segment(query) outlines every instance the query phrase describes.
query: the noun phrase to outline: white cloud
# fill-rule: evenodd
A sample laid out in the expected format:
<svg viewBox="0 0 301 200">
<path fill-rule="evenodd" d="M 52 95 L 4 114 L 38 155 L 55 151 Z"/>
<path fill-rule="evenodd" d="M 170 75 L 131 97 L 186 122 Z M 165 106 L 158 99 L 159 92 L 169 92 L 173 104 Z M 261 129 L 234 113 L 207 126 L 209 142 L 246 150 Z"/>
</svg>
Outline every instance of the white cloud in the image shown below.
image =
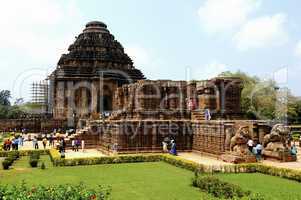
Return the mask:
<svg viewBox="0 0 301 200">
<path fill-rule="evenodd" d="M 0 60 L 0 74 L 6 74 L 2 77 L 1 88 L 11 89 L 14 97 L 24 97 L 29 100 L 30 85 L 33 81 L 45 79 L 50 71 L 46 68 L 54 69 L 62 53 L 66 53 L 69 45 L 73 42 L 75 35 L 80 32 L 84 25 L 83 18 L 75 1 L 71 0 L 66 1 L 54 0 L 28 0 L 24 1 L 15 0 L 1 1 L 0 14 L 0 45 L 1 43 L 0 54 L 2 56 Z M 37 73 L 34 69 L 38 69 L 44 73 Z"/>
<path fill-rule="evenodd" d="M 149 52 L 144 48 L 136 45 L 135 46 L 131 46 L 125 47 L 125 51 L 132 59 L 134 63 L 134 65 L 141 66 L 147 65 L 149 64 L 151 59 L 150 58 Z"/>
<path fill-rule="evenodd" d="M 189 79 L 196 80 L 202 80 L 209 79 L 213 78 L 217 76 L 221 73 L 229 70 L 229 66 L 225 64 L 221 63 L 217 61 L 213 61 L 203 66 L 205 67 L 191 68 L 190 70 L 191 78 Z"/>
<path fill-rule="evenodd" d="M 80 15 L 79 11 L 72 0 L 64 4 L 57 0 L 28 0 L 24 1 L 12 0 L 10 1 L 5 1 L 1 3 L 0 12 L 0 25 L 2 29 L 0 33 L 0 41 L 2 50 L 5 49 L 10 49 L 17 52 L 20 52 L 29 58 L 40 61 L 47 62 L 56 63 L 61 53 L 65 52 L 73 39 L 75 33 L 70 31 L 74 29 L 74 21 L 79 19 Z M 67 24 L 68 24 L 70 32 L 65 32 L 60 30 Z"/>
<path fill-rule="evenodd" d="M 206 0 L 204 4 L 199 8 L 198 13 L 201 23 L 205 30 L 209 33 L 216 33 L 224 31 L 232 30 L 234 28 L 239 26 L 245 22 L 251 13 L 259 8 L 261 4 L 261 0 Z"/>
<path fill-rule="evenodd" d="M 271 47 L 276 46 L 282 45 L 288 41 L 288 35 L 285 29 L 286 18 L 287 18 L 285 14 L 275 14 L 277 15 L 260 17 L 248 21 L 247 23 L 242 26 L 240 31 L 235 35 L 233 39 L 240 50 L 247 50 L 253 48 Z"/>
<path fill-rule="evenodd" d="M 295 54 L 300 57 L 301 57 L 301 39 L 297 44 L 295 51 Z"/>
</svg>

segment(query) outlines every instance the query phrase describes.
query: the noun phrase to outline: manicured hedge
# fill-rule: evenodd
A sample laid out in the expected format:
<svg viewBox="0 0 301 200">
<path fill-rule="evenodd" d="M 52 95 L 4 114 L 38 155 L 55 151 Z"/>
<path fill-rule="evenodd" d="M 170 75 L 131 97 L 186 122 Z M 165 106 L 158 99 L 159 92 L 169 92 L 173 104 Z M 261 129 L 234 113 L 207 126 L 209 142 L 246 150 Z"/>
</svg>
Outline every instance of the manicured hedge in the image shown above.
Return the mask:
<svg viewBox="0 0 301 200">
<path fill-rule="evenodd" d="M 236 185 L 226 182 L 222 181 L 218 178 L 213 176 L 201 176 L 197 175 L 193 178 L 192 182 L 193 186 L 199 188 L 204 192 L 208 193 L 214 196 L 214 197 L 226 199 L 240 198 L 250 196 L 251 192 L 249 191 L 244 191 L 240 186 Z"/>
<path fill-rule="evenodd" d="M 127 163 L 148 162 L 156 162 L 160 161 L 161 156 L 159 155 L 148 154 L 144 155 L 126 155 L 107 157 L 99 157 L 83 158 L 65 159 L 61 158 L 59 153 L 56 149 L 51 149 L 50 152 L 50 156 L 54 166 L 68 166 L 89 165 L 110 164 Z"/>
<path fill-rule="evenodd" d="M 14 161 L 18 159 L 20 156 L 18 151 L 11 151 L 13 152 L 9 152 L 7 157 L 6 157 L 2 163 L 3 168 L 4 170 L 8 170 L 11 165 L 12 165 Z"/>
<path fill-rule="evenodd" d="M 24 184 L 11 186 L 5 185 L 0 185 L 0 199 L 7 200 L 14 200 L 18 199 L 23 200 L 34 200 L 38 199 L 40 200 L 44 199 L 51 200 L 105 200 L 109 199 L 111 190 L 110 188 L 105 188 L 100 186 L 96 189 L 91 189 L 82 184 L 78 185 L 66 185 L 44 186 L 40 185 L 31 187 L 29 187 L 23 183 Z"/>
<path fill-rule="evenodd" d="M 88 165 L 109 164 L 124 163 L 147 162 L 155 162 L 162 161 L 178 167 L 180 167 L 191 171 L 195 171 L 203 173 L 256 173 L 256 172 L 274 176 L 277 176 L 301 182 L 301 171 L 289 169 L 280 168 L 269 166 L 264 165 L 259 163 L 252 164 L 224 165 L 207 165 L 201 164 L 178 157 L 167 154 L 139 154 L 103 157 L 86 158 L 66 159 L 61 159 L 58 151 L 54 149 L 50 149 L 50 156 L 54 166 L 67 166 Z"/>
<path fill-rule="evenodd" d="M 301 182 L 301 171 L 297 170 L 283 168 L 268 166 L 262 164 L 258 164 L 257 166 L 256 164 L 256 172 L 269 175 L 276 176 L 292 180 L 296 181 Z"/>
<path fill-rule="evenodd" d="M 20 150 L 16 151 L 20 153 L 18 154 L 21 156 L 29 156 L 34 152 L 39 152 L 41 156 L 42 155 L 46 155 L 49 154 L 49 150 Z M 10 152 L 15 152 L 13 151 L 0 151 L 0 157 L 8 157 L 8 156 Z"/>
</svg>

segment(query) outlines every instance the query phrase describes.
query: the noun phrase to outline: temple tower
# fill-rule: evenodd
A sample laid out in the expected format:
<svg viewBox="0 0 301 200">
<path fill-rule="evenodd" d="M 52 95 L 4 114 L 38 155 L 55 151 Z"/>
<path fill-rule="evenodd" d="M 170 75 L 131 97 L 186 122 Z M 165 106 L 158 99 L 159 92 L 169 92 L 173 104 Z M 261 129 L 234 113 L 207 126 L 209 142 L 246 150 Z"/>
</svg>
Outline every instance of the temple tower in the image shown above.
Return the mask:
<svg viewBox="0 0 301 200">
<path fill-rule="evenodd" d="M 131 59 L 124 51 L 122 46 L 107 29 L 107 25 L 102 22 L 97 21 L 93 21 L 88 23 L 82 33 L 77 36 L 75 42 L 69 46 L 67 54 L 63 54 L 59 60 L 57 67 L 53 73 L 49 76 L 50 84 L 50 106 L 55 119 L 64 119 L 76 116 L 82 118 L 86 118 L 92 115 L 97 115 L 105 111 L 110 111 L 114 110 L 113 93 L 116 89 L 124 84 L 132 83 L 145 78 L 141 71 L 135 68 Z"/>
</svg>

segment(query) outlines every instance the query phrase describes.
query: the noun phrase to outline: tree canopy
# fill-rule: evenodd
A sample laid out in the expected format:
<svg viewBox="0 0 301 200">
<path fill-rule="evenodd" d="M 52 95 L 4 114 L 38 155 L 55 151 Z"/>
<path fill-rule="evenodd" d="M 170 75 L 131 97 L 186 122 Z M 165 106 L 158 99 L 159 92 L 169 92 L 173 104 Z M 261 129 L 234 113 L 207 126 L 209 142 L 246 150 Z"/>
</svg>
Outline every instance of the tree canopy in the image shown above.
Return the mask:
<svg viewBox="0 0 301 200">
<path fill-rule="evenodd" d="M 278 87 L 276 83 L 272 80 L 262 80 L 258 77 L 249 75 L 241 71 L 233 72 L 227 71 L 220 74 L 219 76 L 228 77 L 238 77 L 242 80 L 243 88 L 241 96 L 241 108 L 246 117 L 252 119 L 256 119 L 287 120 L 294 123 L 301 123 L 301 100 L 296 97 L 292 95 L 288 88 L 282 88 Z"/>
</svg>

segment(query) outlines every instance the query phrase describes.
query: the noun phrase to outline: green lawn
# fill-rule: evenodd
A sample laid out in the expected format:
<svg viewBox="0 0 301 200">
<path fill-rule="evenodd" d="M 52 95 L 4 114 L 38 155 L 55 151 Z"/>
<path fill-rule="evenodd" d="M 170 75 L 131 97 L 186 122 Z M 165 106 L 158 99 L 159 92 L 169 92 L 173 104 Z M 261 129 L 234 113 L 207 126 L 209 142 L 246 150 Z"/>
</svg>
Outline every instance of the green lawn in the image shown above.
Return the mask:
<svg viewBox="0 0 301 200">
<path fill-rule="evenodd" d="M 100 184 L 108 186 L 112 186 L 112 195 L 114 200 L 141 200 L 151 199 L 154 200 L 160 200 L 164 199 L 169 200 L 179 200 L 208 199 L 208 197 L 205 193 L 201 193 L 198 189 L 191 186 L 191 179 L 194 175 L 189 171 L 178 168 L 162 162 L 154 163 L 119 164 L 111 165 L 80 166 L 76 167 L 52 167 L 48 156 L 41 156 L 41 159 L 45 162 L 47 169 L 44 171 L 40 169 L 34 169 L 28 168 L 28 157 L 23 157 L 13 165 L 14 168 L 7 171 L 0 170 L 0 182 L 5 183 L 20 183 L 23 179 L 29 184 L 47 184 L 72 183 L 76 184 L 82 181 L 91 187 L 95 187 Z"/>
<path fill-rule="evenodd" d="M 254 174 L 221 174 L 215 175 L 226 181 L 238 185 L 240 185 L 243 189 L 248 190 L 262 194 L 268 199 L 275 200 L 301 200 L 301 183 L 296 182 L 281 178 L 257 173 Z"/>
<path fill-rule="evenodd" d="M 125 164 L 105 165 L 66 167 L 53 167 L 48 156 L 41 156 L 41 160 L 45 162 L 47 168 L 45 171 L 38 168 L 36 169 L 29 168 L 28 163 L 28 157 L 23 157 L 14 164 L 12 169 L 5 171 L 0 168 L 0 183 L 7 184 L 19 183 L 24 179 L 29 185 L 38 184 L 62 184 L 69 183 L 76 184 L 83 182 L 91 187 L 95 187 L 100 184 L 106 186 L 112 186 L 112 196 L 114 200 L 126 200 L 130 199 L 137 200 L 159 200 L 163 199 L 168 200 L 180 200 L 213 199 L 210 196 L 191 186 L 191 179 L 194 175 L 191 171 L 184 170 L 162 162 L 152 163 L 141 163 Z M 217 174 L 217 176 L 226 181 L 239 185 L 244 189 L 263 194 L 268 199 L 272 199 L 301 200 L 301 184 L 296 182 L 276 177 L 259 174 Z"/>
</svg>

